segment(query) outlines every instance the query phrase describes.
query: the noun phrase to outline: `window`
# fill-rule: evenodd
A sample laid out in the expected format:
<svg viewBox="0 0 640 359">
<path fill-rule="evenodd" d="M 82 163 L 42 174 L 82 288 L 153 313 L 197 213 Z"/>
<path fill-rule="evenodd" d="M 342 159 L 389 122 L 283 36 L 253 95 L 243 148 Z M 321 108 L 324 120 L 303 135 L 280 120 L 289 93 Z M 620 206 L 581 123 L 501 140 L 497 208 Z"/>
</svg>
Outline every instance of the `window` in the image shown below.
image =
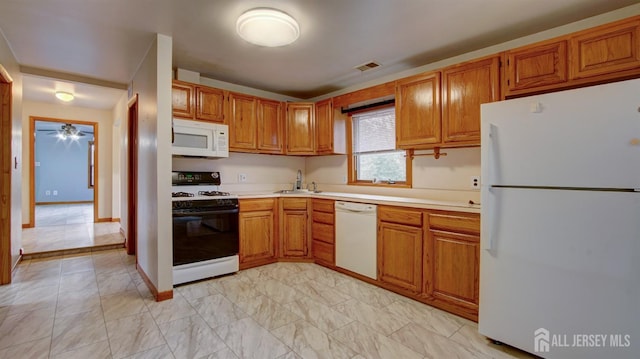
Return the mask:
<svg viewBox="0 0 640 359">
<path fill-rule="evenodd" d="M 410 171 L 411 162 L 404 150 L 396 150 L 395 139 L 395 108 L 390 106 L 385 108 L 356 113 L 351 116 L 351 154 L 349 163 L 350 177 L 350 184 L 380 184 L 410 186 L 410 181 L 407 175 Z"/>
</svg>

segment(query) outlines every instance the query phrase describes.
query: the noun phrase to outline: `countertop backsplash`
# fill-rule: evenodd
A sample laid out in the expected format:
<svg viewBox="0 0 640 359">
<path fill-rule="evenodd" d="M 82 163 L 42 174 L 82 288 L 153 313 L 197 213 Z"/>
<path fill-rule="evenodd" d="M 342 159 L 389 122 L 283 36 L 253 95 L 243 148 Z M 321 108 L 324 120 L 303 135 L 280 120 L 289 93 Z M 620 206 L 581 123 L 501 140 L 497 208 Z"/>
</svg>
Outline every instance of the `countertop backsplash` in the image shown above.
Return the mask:
<svg viewBox="0 0 640 359">
<path fill-rule="evenodd" d="M 468 148 L 444 149 L 447 155 L 437 160 L 432 157 L 422 156 L 413 159 L 413 188 L 396 188 L 346 185 L 347 167 L 347 155 L 341 155 L 301 157 L 293 156 L 230 153 L 229 158 L 213 159 L 174 157 L 172 162 L 173 170 L 180 171 L 221 171 L 222 183 L 219 189 L 233 193 L 268 192 L 292 188 L 296 178 L 297 171 L 301 169 L 303 176 L 303 188 L 315 181 L 319 190 L 327 192 L 352 193 L 402 197 L 442 201 L 465 202 L 471 200 L 477 203 L 480 199 L 480 191 L 472 189 L 470 185 L 470 176 L 480 176 L 480 148 Z M 241 182 L 241 173 L 247 179 Z"/>
</svg>

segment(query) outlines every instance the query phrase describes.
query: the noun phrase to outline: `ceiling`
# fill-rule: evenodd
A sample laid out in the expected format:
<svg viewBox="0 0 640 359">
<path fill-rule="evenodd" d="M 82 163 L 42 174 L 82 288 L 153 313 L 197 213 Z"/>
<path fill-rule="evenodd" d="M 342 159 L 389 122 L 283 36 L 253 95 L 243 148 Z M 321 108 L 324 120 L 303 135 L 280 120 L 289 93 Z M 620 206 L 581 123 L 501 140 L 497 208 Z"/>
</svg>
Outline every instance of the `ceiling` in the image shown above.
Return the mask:
<svg viewBox="0 0 640 359">
<path fill-rule="evenodd" d="M 39 76 L 29 75 L 27 74 L 23 76 L 23 99 L 30 101 L 45 102 L 77 107 L 83 107 L 107 110 L 111 110 L 127 91 L 108 87 L 93 85 L 75 81 L 68 81 Z M 63 102 L 55 97 L 55 91 L 63 91 L 73 93 L 75 97 L 73 101 L 69 102 Z"/>
<path fill-rule="evenodd" d="M 318 96 L 394 73 L 596 15 L 640 2 L 636 0 L 369 0 L 191 0 L 187 1 L 173 0 L 2 0 L 0 4 L 0 27 L 21 66 L 77 75 L 122 84 L 129 83 L 153 40 L 155 32 L 173 37 L 173 67 L 199 72 L 202 76 L 304 99 Z M 293 16 L 300 23 L 301 35 L 297 42 L 281 48 L 264 48 L 245 43 L 235 32 L 235 21 L 241 13 L 255 7 L 276 7 Z M 374 60 L 383 66 L 363 73 L 353 67 Z"/>
</svg>

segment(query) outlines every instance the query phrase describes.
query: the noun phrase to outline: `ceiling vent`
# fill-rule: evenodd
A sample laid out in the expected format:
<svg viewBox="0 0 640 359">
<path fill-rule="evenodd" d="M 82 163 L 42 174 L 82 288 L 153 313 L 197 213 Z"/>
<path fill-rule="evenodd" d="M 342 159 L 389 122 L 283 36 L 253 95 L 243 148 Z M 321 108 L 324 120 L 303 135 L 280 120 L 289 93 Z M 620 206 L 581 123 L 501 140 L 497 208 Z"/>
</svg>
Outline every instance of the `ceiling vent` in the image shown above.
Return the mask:
<svg viewBox="0 0 640 359">
<path fill-rule="evenodd" d="M 381 66 L 381 65 L 375 62 L 371 61 L 355 67 L 354 68 L 361 71 L 362 72 L 376 68 Z"/>
</svg>

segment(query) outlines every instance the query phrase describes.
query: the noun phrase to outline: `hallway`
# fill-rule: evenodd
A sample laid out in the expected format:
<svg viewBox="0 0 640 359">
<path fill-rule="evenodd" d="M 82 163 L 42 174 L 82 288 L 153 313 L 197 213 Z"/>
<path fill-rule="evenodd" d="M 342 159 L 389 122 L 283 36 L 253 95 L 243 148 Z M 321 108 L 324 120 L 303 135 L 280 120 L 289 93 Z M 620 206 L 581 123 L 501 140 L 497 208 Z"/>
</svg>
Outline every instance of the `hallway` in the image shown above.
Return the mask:
<svg viewBox="0 0 640 359">
<path fill-rule="evenodd" d="M 22 238 L 22 247 L 26 255 L 43 252 L 67 250 L 100 246 L 115 246 L 124 244 L 124 239 L 120 231 L 120 223 L 116 222 L 93 223 L 93 204 L 66 204 L 64 205 L 56 205 L 36 206 L 36 227 L 23 229 Z"/>
</svg>

